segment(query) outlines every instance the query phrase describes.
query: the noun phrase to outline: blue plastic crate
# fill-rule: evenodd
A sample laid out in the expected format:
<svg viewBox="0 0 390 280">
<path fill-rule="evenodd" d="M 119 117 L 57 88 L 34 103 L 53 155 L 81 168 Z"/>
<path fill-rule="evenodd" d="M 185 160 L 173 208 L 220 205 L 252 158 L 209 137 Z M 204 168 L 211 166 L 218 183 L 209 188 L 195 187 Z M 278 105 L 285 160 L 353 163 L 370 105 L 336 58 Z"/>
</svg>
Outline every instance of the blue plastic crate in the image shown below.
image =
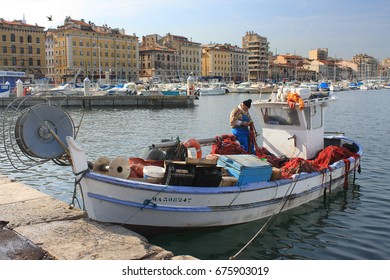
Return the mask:
<svg viewBox="0 0 390 280">
<path fill-rule="evenodd" d="M 219 159 L 217 164 L 225 168 L 230 174 L 238 179 L 237 185 L 241 185 L 253 182 L 264 181 L 269 181 L 271 177 L 272 173 L 272 166 L 267 162 L 253 155 L 222 155 Z"/>
</svg>

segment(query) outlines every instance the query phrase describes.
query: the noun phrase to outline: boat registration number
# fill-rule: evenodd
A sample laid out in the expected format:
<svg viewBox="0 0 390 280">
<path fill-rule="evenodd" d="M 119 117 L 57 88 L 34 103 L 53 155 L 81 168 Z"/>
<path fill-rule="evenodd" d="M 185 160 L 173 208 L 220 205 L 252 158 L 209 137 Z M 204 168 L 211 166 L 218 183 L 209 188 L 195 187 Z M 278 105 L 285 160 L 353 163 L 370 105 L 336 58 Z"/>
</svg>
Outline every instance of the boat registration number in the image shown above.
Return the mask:
<svg viewBox="0 0 390 280">
<path fill-rule="evenodd" d="M 152 200 L 154 202 L 172 202 L 185 203 L 189 203 L 191 201 L 191 197 L 158 197 L 153 197 Z"/>
</svg>

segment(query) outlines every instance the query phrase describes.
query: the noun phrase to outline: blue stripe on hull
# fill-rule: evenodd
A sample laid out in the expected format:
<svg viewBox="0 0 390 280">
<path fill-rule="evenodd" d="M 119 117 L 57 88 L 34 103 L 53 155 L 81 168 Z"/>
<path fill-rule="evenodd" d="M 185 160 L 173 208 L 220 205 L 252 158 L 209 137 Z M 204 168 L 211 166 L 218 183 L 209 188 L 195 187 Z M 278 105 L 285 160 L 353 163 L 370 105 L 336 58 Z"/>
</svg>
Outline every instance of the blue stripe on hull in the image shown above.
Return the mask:
<svg viewBox="0 0 390 280">
<path fill-rule="evenodd" d="M 257 202 L 246 204 L 235 205 L 225 206 L 200 206 L 196 207 L 170 206 L 160 205 L 154 202 L 145 201 L 145 203 L 142 203 L 124 200 L 114 198 L 89 192 L 88 197 L 107 202 L 124 206 L 132 207 L 142 209 L 147 209 L 157 211 L 182 212 L 207 212 L 228 211 L 246 209 L 259 208 L 279 203 L 285 198 L 283 197 L 271 200 Z M 291 200 L 310 195 L 312 193 L 319 191 L 319 190 L 329 186 L 329 184 L 324 185 L 319 185 L 310 189 L 310 190 L 297 194 L 293 194 L 288 198 Z M 332 181 L 332 185 L 342 180 L 344 180 L 344 176 Z"/>
</svg>

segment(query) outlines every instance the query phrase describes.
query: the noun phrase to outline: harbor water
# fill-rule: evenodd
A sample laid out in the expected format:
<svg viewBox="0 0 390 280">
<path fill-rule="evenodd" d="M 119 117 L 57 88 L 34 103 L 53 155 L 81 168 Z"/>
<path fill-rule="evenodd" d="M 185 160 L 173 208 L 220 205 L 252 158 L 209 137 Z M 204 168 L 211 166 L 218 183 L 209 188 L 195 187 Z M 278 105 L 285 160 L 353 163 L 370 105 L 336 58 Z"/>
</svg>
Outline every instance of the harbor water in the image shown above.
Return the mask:
<svg viewBox="0 0 390 280">
<path fill-rule="evenodd" d="M 361 167 L 362 171 L 357 177 L 354 185 L 351 178 L 348 190 L 333 191 L 325 200 L 321 198 L 297 208 L 280 214 L 263 235 L 242 255 L 241 259 L 281 259 L 360 260 L 390 260 L 390 186 L 388 177 L 390 152 L 389 136 L 390 132 L 390 116 L 387 111 L 390 100 L 390 90 L 378 90 L 337 92 L 333 94 L 339 99 L 327 108 L 325 124 L 325 131 L 342 132 L 362 145 L 364 149 Z M 118 156 L 139 156 L 145 147 L 165 139 L 205 138 L 230 133 L 229 120 L 230 111 L 242 101 L 249 98 L 255 101 L 260 95 L 231 93 L 226 95 L 201 97 L 192 108 L 155 109 L 151 108 L 109 109 L 95 109 L 85 112 L 76 140 L 79 145 L 87 150 L 88 158 L 91 162 L 101 156 L 107 156 L 112 159 Z M 172 252 L 176 255 L 187 254 L 202 259 L 224 260 L 237 253 L 258 231 L 267 220 L 260 220 L 248 224 L 234 226 L 229 228 L 166 234 L 149 238 L 150 242 Z M 70 203 L 74 187 L 74 178 L 70 167 L 59 166 L 51 162 L 22 171 L 14 169 L 1 147 L 0 159 L 1 159 L 0 173 L 21 181 L 60 200 Z M 258 134 L 262 130 L 255 116 L 253 116 Z M 261 145 L 262 140 L 260 135 L 257 142 Z M 75 108 L 73 114 L 81 114 Z"/>
</svg>

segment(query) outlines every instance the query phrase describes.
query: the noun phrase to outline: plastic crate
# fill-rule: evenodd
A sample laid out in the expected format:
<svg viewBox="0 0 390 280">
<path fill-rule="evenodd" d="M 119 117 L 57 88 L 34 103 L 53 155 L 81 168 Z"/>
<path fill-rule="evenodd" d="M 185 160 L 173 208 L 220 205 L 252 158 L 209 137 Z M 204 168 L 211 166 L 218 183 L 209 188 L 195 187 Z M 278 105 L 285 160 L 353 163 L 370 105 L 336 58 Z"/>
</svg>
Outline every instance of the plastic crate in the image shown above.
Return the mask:
<svg viewBox="0 0 390 280">
<path fill-rule="evenodd" d="M 196 168 L 196 172 L 193 185 L 195 186 L 206 187 L 213 187 L 219 186 L 222 178 L 222 167 L 210 166 L 197 166 Z"/>
<path fill-rule="evenodd" d="M 187 164 L 184 162 L 176 162 L 166 161 L 164 181 L 166 185 L 185 186 L 192 186 L 193 184 L 196 172 L 196 167 L 195 165 Z"/>
<path fill-rule="evenodd" d="M 253 155 L 222 155 L 218 161 L 218 165 L 224 167 L 230 174 L 238 179 L 237 185 L 241 185 L 253 182 L 264 181 L 269 181 L 271 177 L 272 173 L 272 166 L 268 163 Z"/>
</svg>

